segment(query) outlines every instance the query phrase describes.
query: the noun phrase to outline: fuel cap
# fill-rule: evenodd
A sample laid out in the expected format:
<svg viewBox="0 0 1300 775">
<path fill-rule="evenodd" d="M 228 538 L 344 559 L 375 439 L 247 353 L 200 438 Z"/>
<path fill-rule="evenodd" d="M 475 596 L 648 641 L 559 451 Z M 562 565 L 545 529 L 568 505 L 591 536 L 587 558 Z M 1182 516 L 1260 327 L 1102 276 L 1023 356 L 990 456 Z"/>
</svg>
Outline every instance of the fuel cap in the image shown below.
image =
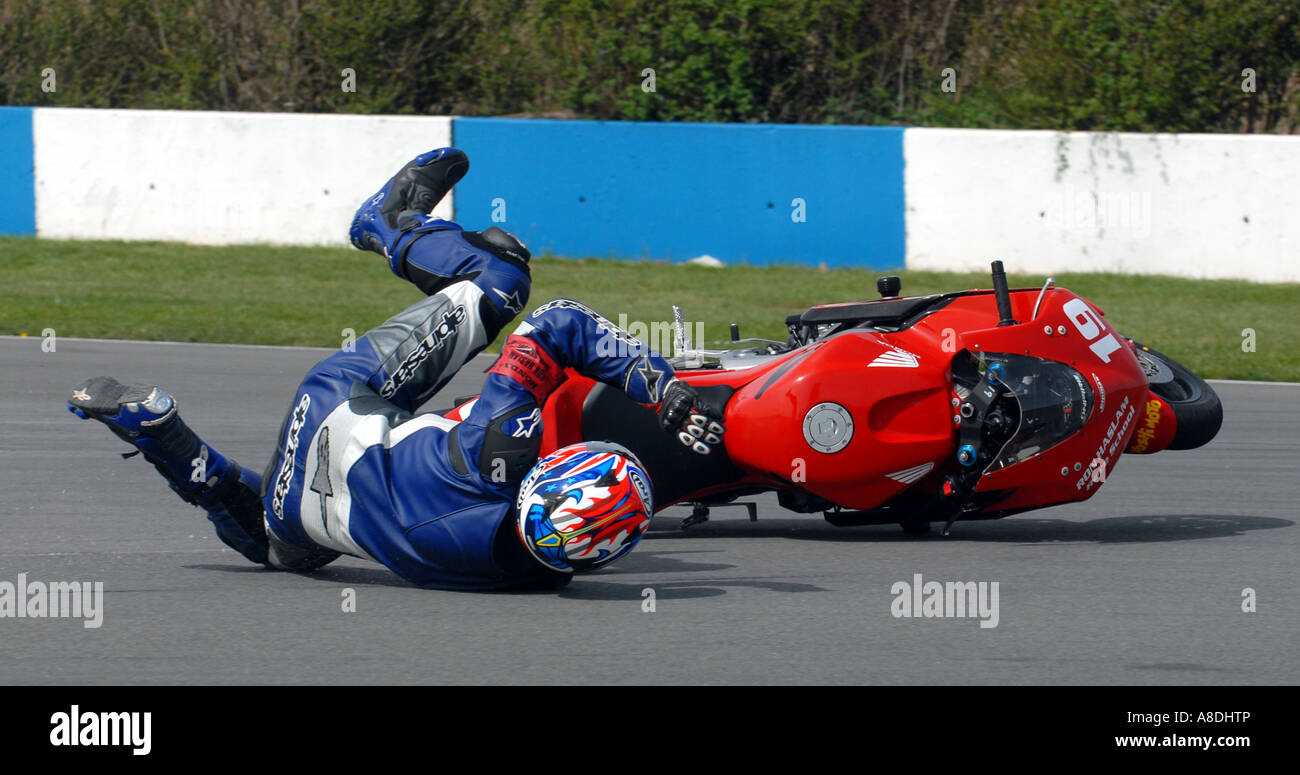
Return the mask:
<svg viewBox="0 0 1300 775">
<path fill-rule="evenodd" d="M 853 420 L 847 409 L 835 402 L 825 402 L 812 407 L 805 416 L 803 424 L 804 435 L 807 442 L 813 449 L 828 454 L 837 452 L 848 446 L 853 434 Z"/>
</svg>

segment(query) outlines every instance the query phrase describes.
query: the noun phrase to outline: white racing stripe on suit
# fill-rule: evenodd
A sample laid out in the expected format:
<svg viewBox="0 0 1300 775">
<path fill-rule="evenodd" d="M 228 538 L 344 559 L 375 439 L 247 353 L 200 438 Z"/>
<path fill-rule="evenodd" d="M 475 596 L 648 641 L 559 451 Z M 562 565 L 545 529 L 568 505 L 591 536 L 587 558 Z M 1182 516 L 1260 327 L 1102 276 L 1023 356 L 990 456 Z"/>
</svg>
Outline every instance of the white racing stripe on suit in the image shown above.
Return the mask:
<svg viewBox="0 0 1300 775">
<path fill-rule="evenodd" d="M 427 428 L 449 431 L 459 423 L 435 414 L 421 415 L 391 427 L 388 416 L 377 414 L 357 415 L 346 403 L 339 406 L 327 416 L 317 433 L 306 458 L 307 483 L 298 507 L 302 526 L 314 543 L 352 556 L 375 560 L 353 540 L 350 530 L 352 496 L 347 484 L 347 478 L 354 465 L 369 448 L 378 445 L 390 449 L 414 433 Z M 346 440 L 344 444 L 329 442 L 328 478 L 333 494 L 327 497 L 310 487 L 318 476 L 320 437 L 327 433 L 330 440 Z M 322 497 L 325 502 L 324 511 L 321 505 Z"/>
</svg>

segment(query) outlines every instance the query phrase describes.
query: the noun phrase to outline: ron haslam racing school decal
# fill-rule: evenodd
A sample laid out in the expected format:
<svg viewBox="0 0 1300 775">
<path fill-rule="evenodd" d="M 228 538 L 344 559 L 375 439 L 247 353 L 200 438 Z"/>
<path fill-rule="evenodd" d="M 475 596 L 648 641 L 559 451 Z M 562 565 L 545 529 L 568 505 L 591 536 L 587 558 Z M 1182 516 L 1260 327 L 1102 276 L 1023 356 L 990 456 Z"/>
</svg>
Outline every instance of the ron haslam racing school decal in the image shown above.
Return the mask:
<svg viewBox="0 0 1300 775">
<path fill-rule="evenodd" d="M 405 358 L 396 371 L 381 387 L 380 394 L 384 399 L 390 399 L 403 384 L 408 381 L 416 369 L 435 351 L 441 348 L 465 320 L 465 309 L 463 305 L 444 314 L 438 326 L 424 338 L 420 342 L 416 349 Z"/>
<path fill-rule="evenodd" d="M 305 422 L 306 415 L 311 401 L 309 394 L 304 393 L 294 411 L 293 419 L 287 434 L 286 444 L 280 468 L 277 475 L 272 501 L 272 510 L 277 518 L 283 519 L 283 502 L 289 491 L 299 439 L 299 435 Z"/>
<path fill-rule="evenodd" d="M 1125 396 L 1114 414 L 1114 418 L 1107 428 L 1107 432 L 1096 451 L 1094 462 L 1100 460 L 1107 470 L 1119 452 L 1118 445 L 1125 436 L 1136 414 L 1136 407 L 1132 406 L 1129 397 Z M 1089 466 L 1076 483 L 1076 490 L 1091 490 L 1099 480 L 1095 475 L 1093 466 Z"/>
</svg>

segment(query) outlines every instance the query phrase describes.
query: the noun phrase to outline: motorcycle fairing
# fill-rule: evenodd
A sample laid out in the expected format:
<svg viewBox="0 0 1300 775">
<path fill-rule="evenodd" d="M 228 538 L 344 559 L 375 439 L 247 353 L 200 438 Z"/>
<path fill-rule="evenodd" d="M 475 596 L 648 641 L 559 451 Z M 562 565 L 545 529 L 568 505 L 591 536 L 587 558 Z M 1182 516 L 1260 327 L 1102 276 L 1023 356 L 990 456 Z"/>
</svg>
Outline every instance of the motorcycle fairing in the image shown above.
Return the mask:
<svg viewBox="0 0 1300 775">
<path fill-rule="evenodd" d="M 1057 443 L 1011 465 L 998 466 L 988 460 L 975 491 L 1007 490 L 1012 493 L 996 505 L 999 510 L 1010 511 L 1090 498 L 1109 474 L 1137 428 L 1136 414 L 1148 392 L 1148 380 L 1132 351 L 1106 321 L 1101 311 L 1066 289 L 1048 289 L 1035 319 L 1033 313 L 1034 293 L 1011 293 L 1013 315 L 1019 324 L 999 327 L 969 327 L 957 336 L 962 348 L 973 352 L 1030 354 L 1065 364 L 1079 374 L 1094 393 L 1095 407 L 1081 427 Z M 955 300 L 946 311 L 960 313 L 968 300 Z M 933 319 L 925 319 L 917 325 L 924 326 Z"/>
</svg>

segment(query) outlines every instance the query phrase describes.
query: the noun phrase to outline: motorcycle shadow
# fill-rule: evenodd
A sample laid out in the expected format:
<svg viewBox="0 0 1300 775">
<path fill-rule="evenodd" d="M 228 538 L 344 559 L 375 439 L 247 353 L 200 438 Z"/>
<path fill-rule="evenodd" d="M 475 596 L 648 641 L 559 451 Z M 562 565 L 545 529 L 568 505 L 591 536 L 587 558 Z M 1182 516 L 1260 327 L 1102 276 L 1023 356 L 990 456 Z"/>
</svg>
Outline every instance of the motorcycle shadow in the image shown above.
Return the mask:
<svg viewBox="0 0 1300 775">
<path fill-rule="evenodd" d="M 584 600 L 641 600 L 647 588 L 652 588 L 657 598 L 676 600 L 714 597 L 727 594 L 727 588 L 749 587 L 775 592 L 797 593 L 827 591 L 817 585 L 759 577 L 693 579 L 631 583 L 621 582 L 618 577 L 659 573 L 693 573 L 727 571 L 737 566 L 729 563 L 693 561 L 681 555 L 719 554 L 722 550 L 650 551 L 643 545 L 602 572 L 578 577 L 558 594 L 561 598 Z"/>
<path fill-rule="evenodd" d="M 654 527 L 646 536 L 646 540 L 716 537 L 772 537 L 805 540 L 851 542 L 883 542 L 950 541 L 1003 542 L 1023 544 L 1054 543 L 1133 543 L 1166 542 L 1239 536 L 1251 530 L 1265 530 L 1294 526 L 1295 522 L 1281 518 L 1233 515 L 1134 515 L 1081 521 L 1012 516 L 1001 520 L 960 521 L 953 525 L 950 535 L 942 536 L 942 523 L 932 523 L 931 533 L 919 535 L 906 534 L 896 525 L 836 527 L 815 517 L 760 519 L 756 522 L 741 520 L 712 521 L 683 530 Z"/>
</svg>

